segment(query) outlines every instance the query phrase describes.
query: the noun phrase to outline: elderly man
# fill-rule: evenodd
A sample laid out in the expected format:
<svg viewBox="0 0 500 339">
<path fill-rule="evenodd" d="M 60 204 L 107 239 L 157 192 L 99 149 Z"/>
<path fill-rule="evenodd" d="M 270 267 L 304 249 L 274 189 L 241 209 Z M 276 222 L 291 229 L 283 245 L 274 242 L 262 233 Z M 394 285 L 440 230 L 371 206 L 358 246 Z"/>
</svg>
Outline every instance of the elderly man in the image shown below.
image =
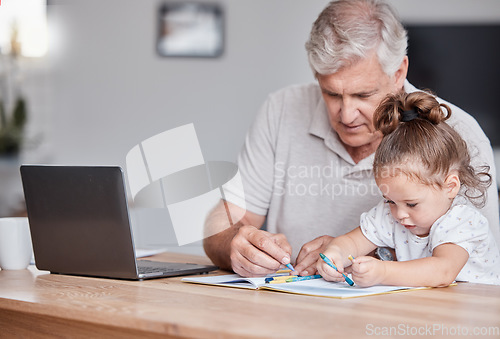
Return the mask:
<svg viewBox="0 0 500 339">
<path fill-rule="evenodd" d="M 207 219 L 206 226 L 212 232 L 220 232 L 204 240 L 205 251 L 215 264 L 244 276 L 268 274 L 291 262 L 300 275 L 314 274 L 318 256 L 330 239 L 345 233 L 358 226 L 360 214 L 377 204 L 381 197 L 373 179 L 372 166 L 374 153 L 381 140 L 381 134 L 374 130 L 372 116 L 377 106 L 387 94 L 401 91 L 412 92 L 417 90 L 406 79 L 409 62 L 406 53 L 408 35 L 388 4 L 374 0 L 340 0 L 331 2 L 320 14 L 314 24 L 306 47 L 310 65 L 318 82 L 311 84 L 288 87 L 270 95 L 264 104 L 248 134 L 238 162 L 244 186 L 246 208 L 230 197 L 239 195 L 235 190 L 218 205 Z M 496 178 L 492 150 L 489 141 L 475 120 L 461 109 L 448 103 L 452 107 L 453 113 L 450 123 L 466 141 L 475 158 L 475 164 L 491 166 L 490 174 Z M 489 191 L 489 200 L 481 212 L 487 217 L 495 236 L 499 240 L 499 219 L 495 180 Z M 243 216 L 236 224 L 228 222 L 227 213 Z M 261 229 L 267 220 L 267 231 Z"/>
</svg>

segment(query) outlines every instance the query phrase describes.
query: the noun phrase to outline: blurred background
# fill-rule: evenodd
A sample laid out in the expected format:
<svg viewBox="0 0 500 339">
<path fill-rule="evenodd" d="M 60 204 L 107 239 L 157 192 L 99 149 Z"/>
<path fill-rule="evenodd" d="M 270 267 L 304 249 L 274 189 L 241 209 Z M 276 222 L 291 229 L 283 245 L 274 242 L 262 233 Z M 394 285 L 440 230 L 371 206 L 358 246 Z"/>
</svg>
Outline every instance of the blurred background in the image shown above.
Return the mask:
<svg viewBox="0 0 500 339">
<path fill-rule="evenodd" d="M 133 146 L 153 135 L 189 123 L 194 123 L 205 160 L 235 161 L 244 140 L 245 134 L 261 104 L 269 93 L 287 85 L 314 81 L 307 62 L 304 45 L 313 22 L 328 0 L 220 0 L 191 2 L 186 1 L 134 0 L 0 0 L 0 95 L 2 115 L 0 134 L 0 217 L 25 214 L 21 182 L 18 168 L 21 163 L 102 165 L 117 165 L 125 167 L 125 156 Z M 391 0 L 392 4 L 399 14 L 404 24 L 410 26 L 488 26 L 488 33 L 497 43 L 486 40 L 486 50 L 481 50 L 483 45 L 472 48 L 480 55 L 490 55 L 492 60 L 498 59 L 500 2 L 496 0 Z M 202 253 L 200 243 L 178 248 L 165 211 L 149 211 L 135 210 L 133 214 L 136 246 L 144 248 L 165 247 L 195 253 Z M 498 91 L 498 66 L 496 62 L 473 83 L 459 77 L 453 81 L 479 89 L 490 98 L 495 98 Z M 445 61 L 455 60 L 475 37 L 458 38 L 459 53 L 443 47 Z M 458 74 L 480 62 L 471 62 L 454 65 Z M 466 106 L 447 94 L 441 96 L 459 105 Z M 498 110 L 491 113 L 486 110 L 486 117 L 499 115 Z M 473 108 L 464 107 L 474 116 Z M 414 67 L 410 53 L 410 70 Z M 487 79 L 493 80 L 493 85 L 485 83 Z"/>
</svg>

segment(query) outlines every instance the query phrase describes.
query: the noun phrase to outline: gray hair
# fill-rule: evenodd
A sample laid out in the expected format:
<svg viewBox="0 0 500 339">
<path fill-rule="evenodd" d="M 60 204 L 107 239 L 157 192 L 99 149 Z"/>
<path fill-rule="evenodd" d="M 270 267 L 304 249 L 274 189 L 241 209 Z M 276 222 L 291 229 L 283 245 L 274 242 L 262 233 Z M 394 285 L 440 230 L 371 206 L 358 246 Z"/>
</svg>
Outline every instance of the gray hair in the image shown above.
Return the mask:
<svg viewBox="0 0 500 339">
<path fill-rule="evenodd" d="M 314 23 L 308 40 L 305 45 L 311 69 L 315 75 L 319 74 L 324 75 L 332 74 L 369 56 L 371 52 L 376 50 L 379 62 L 383 70 L 387 75 L 392 76 L 399 68 L 406 54 L 408 44 L 406 31 L 389 4 L 376 0 L 339 0 L 330 2 L 320 14 Z"/>
</svg>

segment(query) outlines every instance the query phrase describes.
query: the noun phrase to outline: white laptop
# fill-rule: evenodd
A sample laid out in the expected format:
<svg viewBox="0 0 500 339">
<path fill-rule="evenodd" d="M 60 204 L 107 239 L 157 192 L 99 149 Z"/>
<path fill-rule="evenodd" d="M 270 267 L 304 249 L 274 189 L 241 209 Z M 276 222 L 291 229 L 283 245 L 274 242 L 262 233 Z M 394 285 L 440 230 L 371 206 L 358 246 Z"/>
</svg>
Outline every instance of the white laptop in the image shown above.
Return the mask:
<svg viewBox="0 0 500 339">
<path fill-rule="evenodd" d="M 128 208 L 123 172 L 119 166 L 63 166 L 41 165 L 22 165 L 20 169 L 22 179 L 36 265 L 39 270 L 47 270 L 53 273 L 137 280 L 204 273 L 216 270 L 217 266 L 189 263 L 181 263 L 159 262 L 147 260 L 136 260 Z"/>
</svg>

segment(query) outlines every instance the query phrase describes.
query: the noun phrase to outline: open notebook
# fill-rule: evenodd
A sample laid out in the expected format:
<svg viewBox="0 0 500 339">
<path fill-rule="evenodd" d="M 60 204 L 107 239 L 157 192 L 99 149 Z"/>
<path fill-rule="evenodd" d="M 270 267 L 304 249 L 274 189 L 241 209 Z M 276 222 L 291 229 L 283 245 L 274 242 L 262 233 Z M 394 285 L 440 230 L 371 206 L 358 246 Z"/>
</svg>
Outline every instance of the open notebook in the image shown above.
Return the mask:
<svg viewBox="0 0 500 339">
<path fill-rule="evenodd" d="M 182 281 L 185 282 L 229 287 L 251 289 L 262 289 L 289 293 L 316 296 L 336 298 L 342 299 L 389 293 L 419 289 L 424 289 L 427 287 L 382 286 L 375 286 L 364 288 L 356 286 L 351 287 L 346 282 L 328 282 L 321 278 L 319 279 L 301 281 L 276 284 L 265 284 L 265 277 L 245 278 L 235 274 L 229 275 L 182 278 Z"/>
</svg>

